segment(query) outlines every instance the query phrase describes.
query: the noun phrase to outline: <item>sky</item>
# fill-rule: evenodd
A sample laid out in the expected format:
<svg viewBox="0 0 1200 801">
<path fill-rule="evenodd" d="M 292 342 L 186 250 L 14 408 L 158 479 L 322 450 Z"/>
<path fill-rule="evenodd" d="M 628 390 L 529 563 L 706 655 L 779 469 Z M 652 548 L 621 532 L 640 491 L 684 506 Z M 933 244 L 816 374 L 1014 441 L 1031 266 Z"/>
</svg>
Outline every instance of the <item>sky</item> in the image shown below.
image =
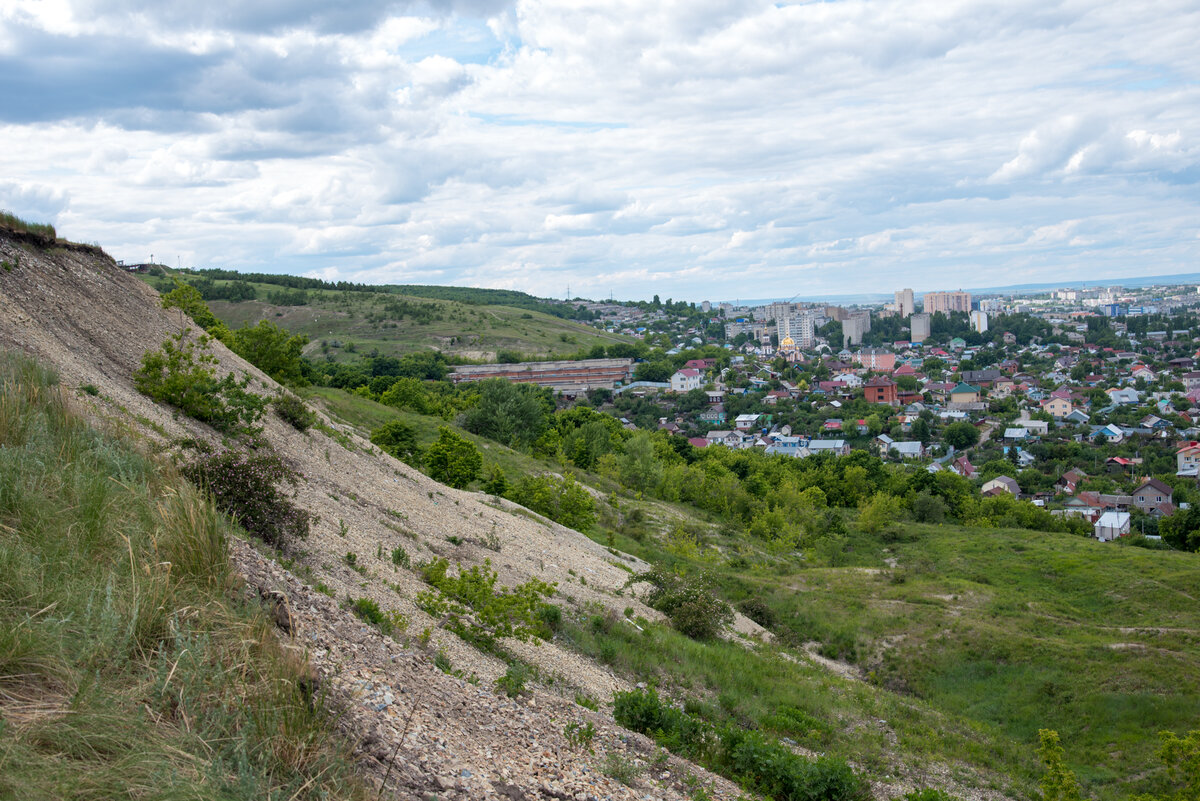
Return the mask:
<svg viewBox="0 0 1200 801">
<path fill-rule="evenodd" d="M 447 284 L 519 289 L 544 297 L 716 300 L 945 289 L 1200 271 L 1200 1 L 902 0 L 785 3 L 699 0 L 428 0 L 420 2 L 297 0 L 0 0 L 0 208 L 57 226 L 61 236 L 100 244 L 117 259 L 383 283 Z"/>
</svg>

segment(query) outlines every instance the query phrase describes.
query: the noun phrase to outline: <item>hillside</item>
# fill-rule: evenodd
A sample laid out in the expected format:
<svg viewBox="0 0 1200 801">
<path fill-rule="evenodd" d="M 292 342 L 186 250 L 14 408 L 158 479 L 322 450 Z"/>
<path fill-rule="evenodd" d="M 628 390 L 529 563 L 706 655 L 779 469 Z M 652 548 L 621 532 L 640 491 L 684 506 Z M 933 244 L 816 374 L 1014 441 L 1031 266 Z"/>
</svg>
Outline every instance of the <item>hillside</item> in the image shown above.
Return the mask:
<svg viewBox="0 0 1200 801">
<path fill-rule="evenodd" d="M 328 357 L 338 361 L 353 361 L 375 351 L 384 356 L 399 356 L 412 351 L 433 348 L 449 356 L 471 360 L 494 361 L 502 351 L 530 358 L 564 357 L 598 345 L 605 346 L 629 340 L 546 312 L 549 306 L 525 295 L 524 305 L 505 305 L 504 301 L 523 302 L 520 293 L 496 293 L 482 302 L 471 295 L 487 291 L 449 288 L 400 286 L 373 291 L 320 289 L 290 290 L 276 285 L 246 281 L 258 297 L 252 300 L 209 300 L 212 311 L 232 329 L 266 319 L 311 340 L 305 354 L 314 357 Z M 172 287 L 170 278 L 141 273 L 142 279 L 161 291 Z M 217 280 L 208 282 L 219 294 L 233 281 Z M 184 280 L 197 281 L 191 273 L 177 273 Z"/>
<path fill-rule="evenodd" d="M 331 425 L 301 433 L 273 415 L 263 418 L 263 436 L 282 457 L 305 473 L 295 502 L 318 517 L 310 537 L 287 555 L 235 545 L 234 564 L 249 586 L 287 607 L 290 633 L 280 635 L 306 651 L 366 770 L 405 798 L 429 792 L 464 798 L 586 793 L 615 798 L 643 797 L 600 771 L 605 758 L 645 762 L 654 750 L 645 738 L 618 731 L 609 718 L 573 703 L 576 695 L 606 700 L 629 684 L 602 667 L 557 644 L 505 643 L 515 658 L 536 664 L 544 686 L 513 702 L 490 689 L 509 666 L 445 630 L 413 601 L 426 586 L 415 572 L 393 563 L 392 551 L 402 548 L 413 564 L 443 556 L 467 566 L 492 562 L 502 586 L 513 586 L 534 577 L 560 586 L 556 600 L 568 614 L 584 606 L 620 614 L 628 607 L 647 620 L 660 616 L 620 590 L 639 561 L 613 554 L 575 532 L 475 493 L 448 489 L 380 452 L 359 436 Z M 173 452 L 187 439 L 222 445 L 218 433 L 149 400 L 135 389 L 131 378 L 144 353 L 181 329 L 196 332 L 188 319 L 161 309 L 157 293 L 94 249 L 59 246 L 47 249 L 0 232 L 0 258 L 16 266 L 0 274 L 0 348 L 24 352 L 57 370 L 75 405 L 99 427 L 131 431 L 152 451 Z M 696 767 L 673 760 L 645 780 L 661 798 L 683 798 L 682 776 L 693 773 L 710 785 L 714 797 L 732 798 L 734 786 Z M 382 609 L 401 614 L 408 634 L 395 640 L 364 624 L 336 601 L 370 598 Z M 277 391 L 273 381 L 217 343 L 213 346 L 221 371 L 250 375 L 255 390 Z M 570 721 L 596 726 L 595 753 L 570 746 L 563 733 Z"/>
</svg>

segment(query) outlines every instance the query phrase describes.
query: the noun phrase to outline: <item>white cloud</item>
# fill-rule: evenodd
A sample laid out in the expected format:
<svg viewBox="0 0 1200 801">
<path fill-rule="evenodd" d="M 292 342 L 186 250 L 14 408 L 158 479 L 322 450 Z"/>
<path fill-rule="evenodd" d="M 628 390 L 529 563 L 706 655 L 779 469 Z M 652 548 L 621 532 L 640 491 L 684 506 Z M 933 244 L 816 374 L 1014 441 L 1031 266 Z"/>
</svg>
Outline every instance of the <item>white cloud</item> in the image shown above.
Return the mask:
<svg viewBox="0 0 1200 801">
<path fill-rule="evenodd" d="M 200 12 L 131 0 L 57 0 L 61 7 L 21 0 L 0 11 L 0 193 L 16 212 L 56 219 L 66 235 L 102 242 L 118 255 L 173 252 L 208 263 L 376 281 L 424 280 L 511 287 L 551 295 L 563 288 L 603 295 L 719 298 L 888 289 L 897 281 L 928 288 L 1044 271 L 1056 277 L 1193 270 L 1200 252 L 1193 221 L 1200 217 L 1200 64 L 1192 53 L 1200 31 L 1200 9 L 1186 0 L 1157 0 L 1139 8 L 1090 0 L 1050 5 L 1029 0 L 849 0 L 833 3 L 524 0 L 501 2 L 364 3 L 346 13 L 312 1 L 260 5 L 215 0 Z"/>
</svg>

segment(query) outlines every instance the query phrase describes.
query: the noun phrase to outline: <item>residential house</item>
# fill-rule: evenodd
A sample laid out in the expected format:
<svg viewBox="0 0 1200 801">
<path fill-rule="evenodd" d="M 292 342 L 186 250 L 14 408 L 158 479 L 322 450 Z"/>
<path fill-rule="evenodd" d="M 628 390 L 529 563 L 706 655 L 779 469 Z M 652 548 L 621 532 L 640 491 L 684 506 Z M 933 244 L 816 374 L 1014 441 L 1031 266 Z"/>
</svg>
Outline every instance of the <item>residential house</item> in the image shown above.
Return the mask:
<svg viewBox="0 0 1200 801">
<path fill-rule="evenodd" d="M 1200 441 L 1187 441 L 1177 446 L 1177 475 L 1197 476 L 1200 472 Z"/>
<path fill-rule="evenodd" d="M 1027 430 L 1030 435 L 1043 436 L 1048 435 L 1049 424 L 1043 420 L 1018 420 L 1017 424 Z"/>
<path fill-rule="evenodd" d="M 1200 371 L 1193 371 L 1185 373 L 1182 377 L 1182 381 L 1187 391 L 1200 390 Z"/>
<path fill-rule="evenodd" d="M 671 376 L 670 383 L 671 391 L 677 393 L 684 393 L 696 389 L 700 389 L 703 384 L 703 375 L 700 370 L 693 368 L 684 368 L 677 371 Z"/>
<path fill-rule="evenodd" d="M 1041 409 L 1049 414 L 1057 420 L 1062 420 L 1074 411 L 1074 407 L 1072 403 L 1068 398 L 1052 396 L 1041 402 Z"/>
<path fill-rule="evenodd" d="M 981 494 L 985 496 L 992 496 L 1007 493 L 1015 497 L 1020 497 L 1020 489 L 1015 479 L 1005 476 L 999 476 L 983 484 L 981 490 Z"/>
<path fill-rule="evenodd" d="M 743 447 L 743 436 L 740 432 L 725 430 L 715 430 L 707 433 L 705 437 L 706 442 L 710 445 L 721 445 L 735 449 Z"/>
<path fill-rule="evenodd" d="M 726 423 L 727 415 L 723 406 L 718 405 L 705 410 L 698 415 L 698 420 L 705 425 L 720 425 Z"/>
<path fill-rule="evenodd" d="M 1080 425 L 1084 425 L 1089 423 L 1091 418 L 1085 411 L 1079 408 L 1075 408 L 1067 415 L 1063 418 L 1062 422 Z"/>
<path fill-rule="evenodd" d="M 850 448 L 846 441 L 841 439 L 831 440 L 820 440 L 814 439 L 809 442 L 808 447 L 809 451 L 814 454 L 821 453 L 830 453 L 834 455 L 846 455 L 850 453 Z"/>
<path fill-rule="evenodd" d="M 1133 492 L 1133 505 L 1146 513 L 1156 516 L 1165 516 L 1174 513 L 1174 506 L 1172 502 L 1173 492 L 1172 488 L 1157 478 L 1148 478 Z"/>
<path fill-rule="evenodd" d="M 1130 388 L 1124 388 L 1120 389 L 1110 389 L 1106 391 L 1112 403 L 1118 405 L 1134 405 L 1140 402 L 1140 394 L 1136 389 Z"/>
<path fill-rule="evenodd" d="M 970 461 L 968 457 L 964 455 L 953 460 L 950 467 L 952 471 L 961 476 L 970 479 L 974 479 L 977 475 L 977 471 Z"/>
<path fill-rule="evenodd" d="M 923 444 L 918 441 L 901 441 L 892 443 L 889 448 L 889 452 L 897 456 L 902 459 L 919 459 L 925 457 L 925 450 Z"/>
<path fill-rule="evenodd" d="M 1003 374 L 1000 370 L 992 368 L 981 370 L 964 370 L 962 374 L 962 380 L 967 383 L 984 387 L 989 387 L 1002 378 Z"/>
<path fill-rule="evenodd" d="M 735 417 L 735 428 L 739 431 L 750 431 L 762 416 L 758 414 L 742 414 Z"/>
<path fill-rule="evenodd" d="M 1082 470 L 1076 469 L 1071 469 L 1066 472 L 1056 481 L 1055 486 L 1056 490 L 1065 494 L 1072 495 L 1076 492 L 1080 483 L 1086 478 L 1086 474 Z"/>
<path fill-rule="evenodd" d="M 890 351 L 878 348 L 863 348 L 856 357 L 859 364 L 868 369 L 880 372 L 891 372 L 895 366 L 895 354 Z"/>
<path fill-rule="evenodd" d="M 981 401 L 980 388 L 963 382 L 961 382 L 949 391 L 949 399 L 951 403 L 978 403 Z"/>
<path fill-rule="evenodd" d="M 1006 428 L 1003 435 L 1003 439 L 1007 441 L 1017 442 L 1024 441 L 1027 439 L 1029 433 L 1027 429 L 1023 427 L 1012 427 L 1010 428 Z"/>
<path fill-rule="evenodd" d="M 1134 460 L 1126 457 L 1110 457 L 1105 461 L 1106 471 L 1110 473 L 1123 473 L 1128 471 L 1136 464 Z"/>
<path fill-rule="evenodd" d="M 1119 537 L 1127 536 L 1130 532 L 1131 516 L 1129 512 L 1106 511 L 1095 521 L 1093 530 L 1095 538 L 1102 542 L 1112 541 Z"/>
<path fill-rule="evenodd" d="M 895 406 L 899 404 L 898 397 L 897 384 L 889 378 L 882 376 L 878 376 L 869 380 L 864 386 L 865 399 L 868 403 L 883 404 Z"/>
</svg>

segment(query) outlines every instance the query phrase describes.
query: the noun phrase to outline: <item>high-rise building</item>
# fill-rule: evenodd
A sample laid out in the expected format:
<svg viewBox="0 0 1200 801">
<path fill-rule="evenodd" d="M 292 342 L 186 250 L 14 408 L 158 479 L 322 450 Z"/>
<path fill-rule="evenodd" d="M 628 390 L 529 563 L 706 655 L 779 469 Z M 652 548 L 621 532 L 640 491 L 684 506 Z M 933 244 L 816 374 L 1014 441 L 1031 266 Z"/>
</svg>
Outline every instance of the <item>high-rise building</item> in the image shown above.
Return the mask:
<svg viewBox="0 0 1200 801">
<path fill-rule="evenodd" d="M 971 328 L 978 333 L 985 333 L 988 329 L 988 316 L 986 312 L 976 310 L 969 313 Z"/>
<path fill-rule="evenodd" d="M 921 343 L 930 336 L 930 313 L 914 313 L 910 318 L 910 323 L 911 331 L 910 336 L 913 343 Z"/>
<path fill-rule="evenodd" d="M 966 313 L 971 312 L 971 297 L 970 292 L 961 291 L 930 292 L 925 294 L 923 300 L 924 312 L 929 313 L 941 312 L 946 313 L 954 311 Z"/>
<path fill-rule="evenodd" d="M 905 288 L 894 293 L 894 303 L 897 314 L 903 317 L 908 317 L 914 313 L 914 296 L 912 288 Z"/>
<path fill-rule="evenodd" d="M 815 320 L 817 310 L 809 309 L 799 309 L 790 311 L 775 318 L 778 339 L 781 343 L 788 338 L 792 339 L 799 348 L 811 348 L 815 341 Z"/>
<path fill-rule="evenodd" d="M 860 311 L 858 312 L 850 312 L 842 322 L 843 334 L 843 347 L 847 347 L 852 344 L 861 344 L 863 335 L 870 332 L 870 311 Z"/>
</svg>

